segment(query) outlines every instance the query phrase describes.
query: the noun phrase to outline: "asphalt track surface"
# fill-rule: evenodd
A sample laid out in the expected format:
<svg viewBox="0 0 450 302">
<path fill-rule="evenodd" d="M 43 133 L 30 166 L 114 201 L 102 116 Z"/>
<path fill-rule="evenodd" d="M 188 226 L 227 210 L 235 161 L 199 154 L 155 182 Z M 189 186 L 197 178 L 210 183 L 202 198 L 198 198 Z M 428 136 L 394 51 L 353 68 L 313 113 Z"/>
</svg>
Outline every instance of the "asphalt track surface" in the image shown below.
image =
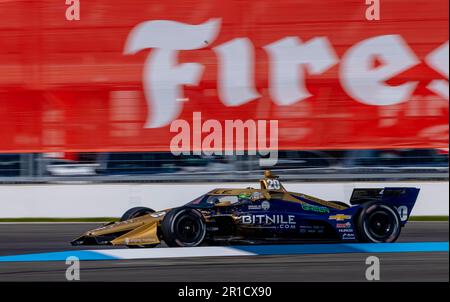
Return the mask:
<svg viewBox="0 0 450 302">
<path fill-rule="evenodd" d="M 179 282 L 192 281 L 358 281 L 366 281 L 365 272 L 368 266 L 365 262 L 369 254 L 365 253 L 343 254 L 252 256 L 185 258 L 127 260 L 81 261 L 81 281 L 175 281 Z M 104 247 L 72 247 L 69 243 L 72 239 L 87 230 L 98 226 L 98 224 L 74 223 L 69 224 L 57 223 L 53 224 L 0 224 L 0 256 L 34 253 L 53 252 L 80 249 L 95 249 Z M 449 252 L 429 252 L 427 253 L 385 253 L 375 254 L 380 260 L 380 281 L 449 281 Z M 0 281 L 66 281 L 65 273 L 68 266 L 63 262 L 20 262 L 0 263 Z M 449 240 L 449 222 L 410 222 L 403 230 L 398 242 L 425 242 Z"/>
</svg>

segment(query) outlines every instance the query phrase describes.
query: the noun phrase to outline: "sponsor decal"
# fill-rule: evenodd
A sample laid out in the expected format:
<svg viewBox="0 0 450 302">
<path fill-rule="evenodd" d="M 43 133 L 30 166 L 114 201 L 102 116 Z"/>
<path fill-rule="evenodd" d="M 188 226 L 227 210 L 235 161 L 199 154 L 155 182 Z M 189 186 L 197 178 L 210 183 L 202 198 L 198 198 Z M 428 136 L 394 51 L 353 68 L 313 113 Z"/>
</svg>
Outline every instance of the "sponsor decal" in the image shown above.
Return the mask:
<svg viewBox="0 0 450 302">
<path fill-rule="evenodd" d="M 267 201 L 263 201 L 261 204 L 262 209 L 265 210 L 269 210 L 270 208 L 270 203 Z"/>
<path fill-rule="evenodd" d="M 294 195 L 294 196 L 306 201 L 311 202 L 315 202 L 315 203 L 323 205 L 329 208 L 339 209 L 340 207 L 333 203 L 328 201 L 322 200 L 318 198 L 311 196 L 303 194 L 301 194 L 297 196 Z M 329 213 L 328 211 L 327 213 Z"/>
<path fill-rule="evenodd" d="M 351 227 L 351 223 L 349 222 L 345 222 L 347 223 L 337 223 L 336 226 L 338 228 L 349 228 Z"/>
<path fill-rule="evenodd" d="M 344 233 L 342 239 L 345 240 L 352 240 L 356 239 L 354 234 L 352 233 Z"/>
<path fill-rule="evenodd" d="M 343 221 L 346 220 L 351 219 L 351 216 L 350 215 L 340 214 L 335 214 L 337 215 L 333 215 L 329 216 L 329 220 Z"/>
<path fill-rule="evenodd" d="M 260 210 L 262 209 L 261 205 L 248 205 L 248 210 Z"/>
<path fill-rule="evenodd" d="M 312 226 L 304 225 L 303 226 L 299 226 L 300 232 L 301 233 L 323 233 L 324 231 L 324 226 L 320 226 L 316 225 Z"/>
<path fill-rule="evenodd" d="M 250 197 L 251 195 L 251 193 L 242 193 L 238 195 L 238 199 L 239 198 L 245 199 Z"/>
<path fill-rule="evenodd" d="M 276 225 L 280 228 L 295 228 L 296 222 L 294 221 L 295 217 L 294 215 L 270 215 L 264 214 L 262 215 L 249 215 L 241 216 L 241 220 L 242 224 L 244 224 L 251 225 L 249 224 L 258 225 Z"/>
<path fill-rule="evenodd" d="M 152 240 L 142 238 L 125 238 L 125 244 L 136 243 L 156 243 Z"/>
<path fill-rule="evenodd" d="M 158 218 L 165 215 L 166 213 L 165 211 L 161 211 L 161 212 L 152 213 L 150 216 L 154 218 Z"/>
<path fill-rule="evenodd" d="M 328 208 L 327 207 L 317 206 L 309 204 L 303 203 L 302 205 L 302 209 L 306 211 L 311 211 L 321 213 L 328 213 L 330 212 Z"/>
<path fill-rule="evenodd" d="M 338 232 L 341 233 L 352 233 L 355 231 L 352 229 L 338 229 Z"/>
<path fill-rule="evenodd" d="M 248 210 L 269 210 L 270 208 L 270 203 L 267 201 L 263 201 L 262 203 L 258 205 L 259 204 L 255 205 L 248 205 Z"/>
</svg>

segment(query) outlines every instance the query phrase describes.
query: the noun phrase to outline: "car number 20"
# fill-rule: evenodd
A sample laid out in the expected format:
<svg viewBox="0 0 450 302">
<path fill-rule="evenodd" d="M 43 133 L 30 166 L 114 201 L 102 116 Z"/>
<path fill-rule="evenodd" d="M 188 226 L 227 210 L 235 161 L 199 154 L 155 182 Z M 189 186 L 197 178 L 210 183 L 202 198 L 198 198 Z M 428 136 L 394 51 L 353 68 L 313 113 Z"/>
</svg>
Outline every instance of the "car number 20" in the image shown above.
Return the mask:
<svg viewBox="0 0 450 302">
<path fill-rule="evenodd" d="M 280 184 L 279 180 L 275 179 L 268 179 L 267 182 L 269 191 L 270 190 L 279 190 L 281 188 L 281 184 Z"/>
</svg>

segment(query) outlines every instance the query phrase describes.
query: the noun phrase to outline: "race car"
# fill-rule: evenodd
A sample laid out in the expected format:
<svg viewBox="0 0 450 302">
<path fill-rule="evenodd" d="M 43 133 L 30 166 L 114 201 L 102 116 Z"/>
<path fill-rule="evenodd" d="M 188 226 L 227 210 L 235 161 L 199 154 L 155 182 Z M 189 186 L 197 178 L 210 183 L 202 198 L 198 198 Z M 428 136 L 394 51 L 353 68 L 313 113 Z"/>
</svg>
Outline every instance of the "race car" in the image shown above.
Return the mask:
<svg viewBox="0 0 450 302">
<path fill-rule="evenodd" d="M 354 189 L 348 204 L 340 201 L 328 201 L 304 194 L 287 191 L 278 178 L 267 170 L 260 182 L 260 188 L 251 188 L 233 189 L 221 188 L 215 189 L 199 197 L 180 207 L 162 210 L 157 212 L 147 207 L 136 207 L 126 211 L 118 222 L 112 222 L 87 232 L 70 243 L 74 245 L 125 245 L 131 248 L 146 247 L 153 247 L 163 242 L 170 247 L 191 247 L 203 245 L 288 243 L 317 241 L 324 242 L 395 242 L 399 236 L 402 228 L 408 220 L 419 193 L 420 188 L 408 187 L 363 188 Z"/>
</svg>

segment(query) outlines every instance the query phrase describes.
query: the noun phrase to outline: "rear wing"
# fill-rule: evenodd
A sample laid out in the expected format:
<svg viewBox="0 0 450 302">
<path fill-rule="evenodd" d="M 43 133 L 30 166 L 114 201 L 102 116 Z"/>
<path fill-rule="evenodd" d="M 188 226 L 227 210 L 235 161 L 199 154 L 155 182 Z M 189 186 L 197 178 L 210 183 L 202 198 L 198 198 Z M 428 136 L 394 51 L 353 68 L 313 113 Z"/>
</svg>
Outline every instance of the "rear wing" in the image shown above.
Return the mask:
<svg viewBox="0 0 450 302">
<path fill-rule="evenodd" d="M 417 199 L 420 189 L 412 187 L 387 187 L 383 188 L 358 188 L 353 190 L 352 195 L 350 199 L 350 204 L 354 205 L 363 203 L 368 201 L 375 200 L 383 201 L 392 205 L 396 208 L 400 216 L 400 218 L 403 224 L 407 221 Z"/>
</svg>

